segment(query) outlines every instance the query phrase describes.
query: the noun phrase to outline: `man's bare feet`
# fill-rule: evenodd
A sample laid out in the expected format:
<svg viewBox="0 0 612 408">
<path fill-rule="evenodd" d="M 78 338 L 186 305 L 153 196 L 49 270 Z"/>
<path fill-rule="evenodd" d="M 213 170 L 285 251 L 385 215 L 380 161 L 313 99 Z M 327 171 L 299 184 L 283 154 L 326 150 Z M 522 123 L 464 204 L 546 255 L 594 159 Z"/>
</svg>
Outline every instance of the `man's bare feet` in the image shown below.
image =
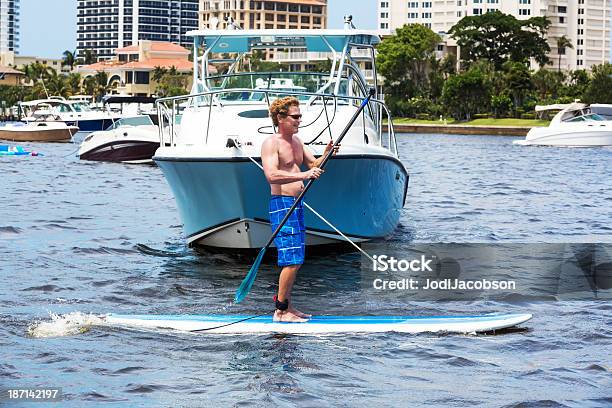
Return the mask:
<svg viewBox="0 0 612 408">
<path fill-rule="evenodd" d="M 284 322 L 303 323 L 308 321 L 308 320 L 300 317 L 293 313 L 288 310 L 284 311 L 278 310 L 276 310 L 273 317 L 273 321 L 278 322 Z"/>
<path fill-rule="evenodd" d="M 291 313 L 301 318 L 305 318 L 307 319 L 313 317 L 311 316 L 313 315 L 304 313 L 290 306 L 288 310 Z"/>
</svg>

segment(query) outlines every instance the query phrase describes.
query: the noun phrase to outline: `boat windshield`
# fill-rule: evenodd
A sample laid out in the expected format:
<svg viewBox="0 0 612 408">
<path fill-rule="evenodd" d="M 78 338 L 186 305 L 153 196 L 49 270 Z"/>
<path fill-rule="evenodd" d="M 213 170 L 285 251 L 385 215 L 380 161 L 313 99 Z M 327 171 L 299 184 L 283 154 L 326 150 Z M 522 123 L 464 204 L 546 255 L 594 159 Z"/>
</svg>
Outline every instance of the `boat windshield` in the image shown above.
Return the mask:
<svg viewBox="0 0 612 408">
<path fill-rule="evenodd" d="M 91 109 L 87 103 L 79 102 L 74 102 L 70 104 L 76 112 L 87 112 L 91 111 Z"/>
<path fill-rule="evenodd" d="M 592 114 L 588 114 L 575 117 L 568 120 L 567 122 L 574 122 L 593 121 L 606 121 L 606 119 L 599 115 L 594 113 L 590 113 Z"/>
<path fill-rule="evenodd" d="M 135 117 L 130 117 L 122 118 L 116 121 L 110 126 L 105 130 L 110 130 L 115 129 L 122 126 L 135 126 L 150 125 L 154 125 L 154 124 L 149 116 L 139 116 Z"/>
<path fill-rule="evenodd" d="M 315 93 L 321 90 L 329 80 L 329 73 L 302 72 L 276 72 L 272 73 L 268 72 L 264 73 L 251 72 L 247 73 L 216 76 L 208 78 L 211 89 L 215 90 L 246 89 L 253 89 L 253 91 L 248 91 L 227 93 L 220 96 L 220 100 L 233 101 L 261 101 L 265 100 L 265 93 L 255 91 L 259 89 L 266 90 L 278 91 L 278 93 L 269 93 L 271 100 L 290 93 Z M 346 95 L 347 81 L 345 77 L 341 82 L 339 95 Z M 306 101 L 311 97 L 308 95 L 295 95 L 300 101 Z M 331 92 L 333 89 L 329 89 L 325 92 Z"/>
</svg>

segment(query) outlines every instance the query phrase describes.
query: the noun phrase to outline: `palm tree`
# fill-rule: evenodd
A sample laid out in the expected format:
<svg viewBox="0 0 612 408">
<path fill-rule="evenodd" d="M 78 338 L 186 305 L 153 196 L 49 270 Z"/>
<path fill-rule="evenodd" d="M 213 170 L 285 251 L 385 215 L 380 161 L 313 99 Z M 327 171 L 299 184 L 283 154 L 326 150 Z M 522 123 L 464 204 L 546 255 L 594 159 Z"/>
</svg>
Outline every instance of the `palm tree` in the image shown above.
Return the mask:
<svg viewBox="0 0 612 408">
<path fill-rule="evenodd" d="M 46 85 L 48 91 L 51 95 L 58 96 L 66 97 L 70 94 L 70 89 L 69 85 L 66 80 L 66 76 L 58 74 L 56 70 L 49 70 L 47 74 Z"/>
<path fill-rule="evenodd" d="M 82 79 L 81 74 L 72 72 L 74 73 L 70 73 L 67 77 L 67 82 L 69 86 L 71 94 L 75 95 L 80 93 L 81 91 L 81 85 Z"/>
<path fill-rule="evenodd" d="M 95 52 L 90 49 L 85 49 L 80 53 L 80 57 L 79 58 L 76 62 L 78 64 L 83 64 L 87 65 L 96 63 L 97 62 L 97 58 Z"/>
<path fill-rule="evenodd" d="M 558 59 L 558 70 L 560 73 L 561 67 L 560 68 L 561 60 L 561 55 L 565 55 L 565 49 L 568 48 L 573 49 L 574 47 L 569 38 L 564 35 L 557 39 Z"/>
<path fill-rule="evenodd" d="M 67 50 L 63 52 L 63 55 L 62 66 L 69 66 L 71 71 L 74 69 L 74 65 L 76 64 L 76 50 L 72 52 L 68 50 Z"/>
<path fill-rule="evenodd" d="M 158 84 L 167 73 L 168 72 L 167 69 L 159 66 L 156 66 L 153 71 L 152 79 L 156 82 L 158 82 Z"/>
<path fill-rule="evenodd" d="M 94 75 L 96 86 L 94 95 L 101 98 L 101 97 L 105 96 L 110 89 L 108 82 L 108 74 L 103 71 L 99 71 Z"/>
</svg>

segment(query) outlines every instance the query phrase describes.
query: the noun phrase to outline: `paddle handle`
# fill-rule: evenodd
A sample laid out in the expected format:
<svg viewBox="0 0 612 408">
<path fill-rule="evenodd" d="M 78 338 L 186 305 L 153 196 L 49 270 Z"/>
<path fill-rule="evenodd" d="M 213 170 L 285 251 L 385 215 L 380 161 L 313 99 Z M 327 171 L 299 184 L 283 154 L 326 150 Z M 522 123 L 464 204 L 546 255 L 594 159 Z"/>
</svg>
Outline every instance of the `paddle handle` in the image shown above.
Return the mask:
<svg viewBox="0 0 612 408">
<path fill-rule="evenodd" d="M 333 154 L 335 149 L 340 143 L 370 100 L 375 93 L 375 89 L 370 88 L 368 96 L 364 99 L 347 124 L 338 138 L 334 143 L 331 150 L 327 153 L 319 166 L 322 170 Z M 274 231 L 264 248 L 268 248 L 272 243 L 274 239 L 278 234 L 300 201 L 315 181 L 317 179 L 310 179 L 300 194 L 295 200 L 293 204 L 287 212 L 276 229 Z"/>
</svg>

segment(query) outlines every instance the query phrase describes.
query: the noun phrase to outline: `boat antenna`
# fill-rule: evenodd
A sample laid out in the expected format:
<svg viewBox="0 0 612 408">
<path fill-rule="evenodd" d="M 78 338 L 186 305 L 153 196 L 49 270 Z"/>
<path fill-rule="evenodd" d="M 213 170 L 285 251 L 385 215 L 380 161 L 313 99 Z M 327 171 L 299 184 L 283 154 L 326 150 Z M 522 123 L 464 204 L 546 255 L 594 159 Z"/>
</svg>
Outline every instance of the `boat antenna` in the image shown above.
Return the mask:
<svg viewBox="0 0 612 408">
<path fill-rule="evenodd" d="M 356 29 L 356 28 L 352 22 L 353 16 L 351 15 L 345 15 L 344 18 L 344 29 Z"/>
<path fill-rule="evenodd" d="M 44 80 L 42 76 L 42 73 L 40 79 L 40 80 L 42 84 L 44 90 L 48 100 L 49 98 L 50 100 L 50 97 L 46 88 L 45 83 L 44 85 Z"/>
</svg>

